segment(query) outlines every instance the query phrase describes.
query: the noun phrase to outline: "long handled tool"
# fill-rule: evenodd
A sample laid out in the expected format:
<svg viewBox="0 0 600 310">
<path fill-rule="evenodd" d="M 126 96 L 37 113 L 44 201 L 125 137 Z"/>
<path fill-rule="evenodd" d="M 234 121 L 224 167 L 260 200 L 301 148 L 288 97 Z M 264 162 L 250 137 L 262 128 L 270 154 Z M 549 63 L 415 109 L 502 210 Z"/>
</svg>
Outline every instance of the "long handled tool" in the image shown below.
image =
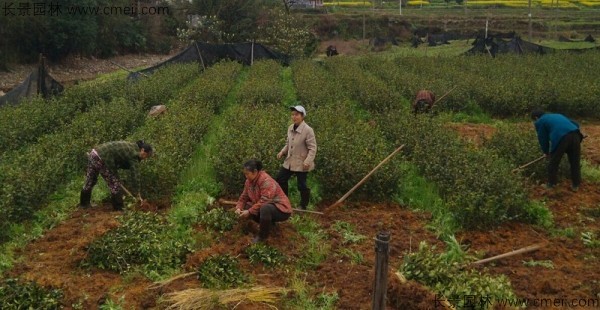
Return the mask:
<svg viewBox="0 0 600 310">
<path fill-rule="evenodd" d="M 509 252 L 491 257 L 473 262 L 471 265 L 476 265 L 496 260 L 503 258 L 512 256 L 537 250 L 546 245 L 547 244 L 537 244 L 529 246 L 520 249 Z"/>
<path fill-rule="evenodd" d="M 366 181 L 369 177 L 385 163 L 388 161 L 404 147 L 404 143 L 394 151 L 383 160 L 374 168 L 361 180 L 351 189 L 344 195 L 335 203 L 329 207 L 327 208 L 332 208 L 338 206 Z"/>
<path fill-rule="evenodd" d="M 439 102 L 445 97 L 448 95 L 457 88 L 458 88 L 458 85 L 454 87 L 446 93 L 437 99 L 433 104 L 434 107 L 438 102 Z"/>
<path fill-rule="evenodd" d="M 136 201 L 137 201 L 142 204 L 143 200 L 142 198 L 141 200 L 136 197 L 126 188 L 121 184 L 120 183 L 121 188 L 130 196 Z"/>
<path fill-rule="evenodd" d="M 293 210 L 299 212 L 316 214 L 323 215 L 324 213 L 322 212 L 306 210 L 293 208 Z M 237 203 L 236 201 L 232 201 L 221 199 L 219 199 L 219 203 L 223 204 L 224 205 L 236 205 Z"/>
<path fill-rule="evenodd" d="M 511 171 L 513 173 L 529 166 L 545 158 L 547 156 L 545 155 L 542 156 L 530 162 L 516 168 Z"/>
</svg>

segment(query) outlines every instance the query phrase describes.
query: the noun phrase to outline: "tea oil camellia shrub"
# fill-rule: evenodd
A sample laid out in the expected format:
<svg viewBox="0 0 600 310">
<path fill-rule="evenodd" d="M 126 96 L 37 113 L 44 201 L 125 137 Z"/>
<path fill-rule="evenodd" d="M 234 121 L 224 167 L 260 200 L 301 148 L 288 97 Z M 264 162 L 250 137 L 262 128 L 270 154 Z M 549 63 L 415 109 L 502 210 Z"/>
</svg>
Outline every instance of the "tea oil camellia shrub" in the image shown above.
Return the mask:
<svg viewBox="0 0 600 310">
<path fill-rule="evenodd" d="M 113 79 L 106 81 L 90 81 L 66 89 L 62 95 L 48 100 L 41 97 L 36 97 L 13 106 L 3 106 L 0 113 L 0 155 L 8 151 L 18 149 L 35 142 L 41 136 L 61 130 L 64 126 L 68 124 L 80 113 L 85 112 L 97 104 L 110 100 L 115 97 L 121 96 L 127 82 L 117 79 Z"/>
<path fill-rule="evenodd" d="M 347 58 L 340 58 L 334 57 L 326 61 L 326 67 L 330 73 L 330 77 L 335 79 L 350 96 L 350 97 L 358 102 L 361 107 L 370 112 L 384 112 L 393 109 L 401 99 L 399 93 L 393 88 L 389 87 L 383 81 L 367 71 L 361 68 L 358 63 Z"/>
<path fill-rule="evenodd" d="M 413 117 L 402 113 L 379 115 L 378 120 L 387 136 L 392 141 L 406 143 L 406 153 L 417 166 L 425 178 L 435 183 L 455 218 L 465 228 L 491 228 L 505 221 L 515 219 L 530 220 L 527 209 L 529 202 L 521 181 L 515 174 L 511 173 L 513 167 L 489 150 L 473 148 L 459 139 L 456 133 L 448 131 L 437 119 L 426 116 Z"/>
<path fill-rule="evenodd" d="M 248 160 L 254 158 L 261 160 L 263 164 L 263 170 L 275 178 L 282 161 L 277 158 L 277 154 L 285 144 L 288 115 L 288 110 L 279 105 L 259 108 L 247 105 L 233 107 L 225 117 L 224 123 L 226 127 L 219 129 L 217 141 L 221 141 L 218 154 L 214 154 L 211 160 L 216 171 L 217 179 L 223 186 L 224 194 L 234 196 L 240 195 L 243 190 L 245 179 L 243 173 L 243 164 Z"/>
<path fill-rule="evenodd" d="M 465 269 L 464 266 L 468 261 L 458 261 L 450 259 L 445 255 L 435 253 L 435 246 L 430 246 L 426 243 L 422 241 L 417 252 L 410 253 L 404 257 L 404 261 L 400 269 L 403 275 L 408 279 L 415 280 L 425 285 L 438 294 L 444 297 L 457 307 L 462 308 L 466 300 L 465 296 L 473 296 L 474 300 L 471 300 L 477 305 L 482 305 L 486 307 L 485 309 L 492 309 L 495 301 L 516 298 L 512 290 L 511 284 L 505 275 L 494 277 L 472 269 Z"/>
<path fill-rule="evenodd" d="M 377 123 L 365 120 L 359 115 L 361 111 L 347 97 L 343 86 L 335 75 L 315 64 L 306 64 L 306 67 L 298 65 L 293 67 L 293 78 L 296 85 L 299 99 L 307 101 L 307 105 L 310 109 L 306 121 L 314 128 L 318 146 L 317 156 L 315 160 L 316 168 L 314 173 L 323 193 L 322 198 L 326 200 L 338 198 L 345 193 L 357 183 L 372 169 L 395 149 L 383 136 Z M 383 200 L 389 198 L 396 189 L 399 178 L 398 157 L 383 166 L 362 186 L 352 195 L 351 199 Z M 343 65 L 343 62 L 331 62 L 327 66 Z M 360 74 L 355 72 L 347 73 L 343 74 Z"/>
<path fill-rule="evenodd" d="M 142 267 L 146 270 L 159 271 L 176 267 L 184 262 L 185 256 L 189 251 L 185 244 L 178 243 L 168 234 L 176 229 L 159 215 L 152 213 L 134 212 L 120 217 L 121 225 L 95 240 L 89 245 L 86 258 L 82 262 L 82 266 L 91 266 L 123 273 L 128 271 L 135 267 Z"/>
<path fill-rule="evenodd" d="M 280 64 L 274 60 L 260 60 L 262 61 L 257 61 L 251 66 L 247 77 L 237 94 L 237 102 L 241 104 L 246 104 L 260 106 L 278 104 L 282 101 L 284 94 L 282 76 L 282 68 Z"/>
<path fill-rule="evenodd" d="M 199 223 L 213 230 L 223 232 L 232 230 L 235 225 L 238 221 L 238 217 L 235 213 L 231 211 L 227 211 L 221 208 L 215 208 L 200 215 Z"/>
<path fill-rule="evenodd" d="M 248 282 L 248 276 L 241 271 L 238 261 L 233 257 L 229 255 L 221 255 L 217 256 L 211 256 L 202 263 L 200 265 L 197 271 L 198 273 L 198 278 L 204 288 L 212 288 L 223 289 L 240 286 Z"/>
<path fill-rule="evenodd" d="M 395 148 L 385 140 L 377 125 L 366 121 L 359 120 L 355 117 L 350 104 L 343 101 L 335 105 L 326 105 L 313 110 L 310 121 L 315 133 L 318 143 L 318 153 L 315 161 L 316 167 L 314 173 L 319 183 L 323 193 L 323 199 L 335 199 L 343 195 L 357 183 L 381 161 L 389 155 Z M 352 194 L 351 199 L 360 199 L 375 201 L 388 199 L 396 189 L 400 177 L 398 164 L 400 157 L 396 157 L 382 167 L 364 184 Z"/>
<path fill-rule="evenodd" d="M 153 146 L 156 156 L 144 162 L 141 168 L 142 190 L 145 197 L 160 198 L 173 194 L 180 173 L 190 160 L 195 149 L 209 129 L 210 123 L 215 113 L 224 102 L 227 95 L 233 86 L 242 66 L 235 62 L 222 62 L 210 67 L 198 78 L 179 93 L 177 98 L 170 101 L 167 105 L 167 112 L 157 118 L 149 118 L 143 126 L 139 128 L 130 140 L 142 139 Z"/>
<path fill-rule="evenodd" d="M 46 289 L 34 282 L 23 282 L 18 279 L 10 278 L 0 281 L 0 305 L 2 309 L 7 310 L 33 309 L 46 310 L 62 309 L 61 301 L 63 297 L 62 291 L 58 289 Z"/>
<path fill-rule="evenodd" d="M 244 249 L 246 254 L 247 254 L 250 261 L 254 264 L 262 263 L 265 267 L 274 267 L 278 266 L 282 264 L 284 260 L 284 256 L 275 248 L 262 243 L 256 243 Z"/>
<path fill-rule="evenodd" d="M 159 101 L 164 102 L 188 81 L 192 75 L 197 74 L 197 67 L 193 65 L 179 65 L 165 68 L 146 79 L 138 82 L 134 90 L 126 95 L 135 97 L 137 92 L 144 92 L 133 102 L 123 97 L 113 98 L 110 102 L 96 103 L 88 112 L 79 114 L 66 126 L 60 131 L 40 137 L 38 141 L 21 150 L 17 150 L 4 154 L 0 160 L 0 182 L 4 185 L 0 189 L 0 211 L 8 216 L 0 218 L 0 241 L 10 222 L 18 222 L 28 219 L 34 211 L 43 206 L 48 196 L 67 180 L 71 179 L 76 174 L 84 173 L 87 162 L 86 152 L 96 145 L 104 142 L 123 139 L 143 122 L 149 106 Z"/>
<path fill-rule="evenodd" d="M 492 137 L 484 142 L 484 146 L 488 148 L 493 152 L 507 161 L 516 168 L 543 156 L 533 124 L 528 128 L 524 128 L 511 124 L 502 124 Z M 519 171 L 519 173 L 538 181 L 545 182 L 548 176 L 547 168 L 548 160 L 542 160 Z M 566 154 L 562 160 L 559 167 L 559 176 L 566 177 L 570 176 L 568 160 Z"/>
<path fill-rule="evenodd" d="M 292 65 L 293 82 L 297 92 L 298 98 L 305 108 L 311 110 L 322 105 L 334 104 L 345 97 L 344 90 L 335 87 L 336 80 L 331 78 L 326 69 L 310 60 L 297 60 Z M 307 120 L 308 122 L 312 117 L 312 112 Z"/>
<path fill-rule="evenodd" d="M 361 58 L 358 62 L 362 68 L 378 77 L 392 89 L 397 90 L 404 99 L 412 100 L 419 89 L 429 89 L 435 92 L 438 98 L 456 86 L 458 87 L 439 103 L 439 108 L 458 111 L 468 108 L 468 104 L 472 102 L 478 105 L 486 112 L 494 116 L 504 117 L 515 116 L 521 117 L 536 107 L 541 106 L 554 111 L 572 116 L 600 116 L 600 106 L 591 103 L 600 100 L 600 91 L 595 84 L 600 78 L 599 57 L 597 52 L 586 52 L 578 54 L 570 54 L 568 58 L 559 53 L 539 57 L 535 55 L 501 55 L 492 60 L 487 57 L 399 57 L 391 59 L 375 56 Z"/>
<path fill-rule="evenodd" d="M 87 159 L 85 154 L 92 146 L 102 142 L 124 138 L 142 119 L 137 109 L 123 100 L 117 100 L 110 103 L 98 104 L 87 113 L 81 114 L 70 124 L 63 131 L 42 137 L 37 143 L 29 146 L 21 152 L 9 152 L 0 162 L 0 168 L 3 172 L 0 177 L 0 181 L 3 185 L 0 189 L 0 209 L 4 215 L 0 221 L 19 222 L 28 219 L 44 202 L 47 196 L 56 190 L 62 182 L 76 173 L 83 173 Z"/>
</svg>

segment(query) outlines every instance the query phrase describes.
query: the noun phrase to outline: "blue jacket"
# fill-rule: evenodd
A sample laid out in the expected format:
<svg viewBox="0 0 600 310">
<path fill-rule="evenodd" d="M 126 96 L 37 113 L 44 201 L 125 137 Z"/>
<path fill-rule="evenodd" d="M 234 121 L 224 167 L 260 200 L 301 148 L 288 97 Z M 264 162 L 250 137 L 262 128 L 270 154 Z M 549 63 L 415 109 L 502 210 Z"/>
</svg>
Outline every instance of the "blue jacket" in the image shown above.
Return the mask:
<svg viewBox="0 0 600 310">
<path fill-rule="evenodd" d="M 554 153 L 561 140 L 566 134 L 579 129 L 579 124 L 569 119 L 561 114 L 544 114 L 535 122 L 535 126 L 540 146 L 542 150 L 545 154 Z M 549 149 L 551 144 L 551 149 Z"/>
</svg>

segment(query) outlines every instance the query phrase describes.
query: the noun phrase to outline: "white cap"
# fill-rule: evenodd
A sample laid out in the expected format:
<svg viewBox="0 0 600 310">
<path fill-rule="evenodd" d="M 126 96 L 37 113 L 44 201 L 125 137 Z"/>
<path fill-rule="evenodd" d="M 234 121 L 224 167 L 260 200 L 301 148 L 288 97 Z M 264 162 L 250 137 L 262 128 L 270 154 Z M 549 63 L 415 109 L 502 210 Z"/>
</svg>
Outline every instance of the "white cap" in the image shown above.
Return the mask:
<svg viewBox="0 0 600 310">
<path fill-rule="evenodd" d="M 304 117 L 306 117 L 306 113 L 307 115 L 305 108 L 303 106 L 297 105 L 298 106 L 294 106 L 290 107 L 291 112 L 292 111 L 296 111 L 303 114 Z"/>
</svg>

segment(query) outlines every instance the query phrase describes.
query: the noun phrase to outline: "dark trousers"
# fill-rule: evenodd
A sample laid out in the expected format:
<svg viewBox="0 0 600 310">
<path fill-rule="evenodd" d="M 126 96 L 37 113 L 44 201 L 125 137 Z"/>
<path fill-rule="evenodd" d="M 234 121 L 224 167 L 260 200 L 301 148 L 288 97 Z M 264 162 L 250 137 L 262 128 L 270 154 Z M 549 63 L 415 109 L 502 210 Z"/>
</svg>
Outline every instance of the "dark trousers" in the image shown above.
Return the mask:
<svg viewBox="0 0 600 310">
<path fill-rule="evenodd" d="M 572 186 L 579 186 L 581 182 L 581 169 L 580 165 L 581 147 L 580 145 L 582 138 L 580 131 L 576 129 L 576 131 L 571 132 L 564 136 L 559 143 L 554 153 L 551 154 L 550 161 L 548 165 L 548 172 L 549 176 L 548 183 L 554 186 L 557 182 L 558 177 L 557 177 L 559 165 L 562 158 L 565 153 L 567 154 L 570 166 Z"/>
<path fill-rule="evenodd" d="M 275 222 L 281 222 L 289 219 L 291 214 L 282 212 L 273 204 L 266 204 L 260 207 L 259 215 L 250 214 L 251 219 L 258 223 L 259 223 L 259 238 L 264 241 L 268 236 L 272 227 Z"/>
<path fill-rule="evenodd" d="M 288 196 L 288 182 L 290 178 L 295 174 L 297 178 L 297 184 L 299 192 L 304 192 L 308 190 L 307 183 L 307 176 L 308 172 L 297 172 L 281 167 L 276 178 L 276 180 L 282 189 L 284 193 Z"/>
</svg>

